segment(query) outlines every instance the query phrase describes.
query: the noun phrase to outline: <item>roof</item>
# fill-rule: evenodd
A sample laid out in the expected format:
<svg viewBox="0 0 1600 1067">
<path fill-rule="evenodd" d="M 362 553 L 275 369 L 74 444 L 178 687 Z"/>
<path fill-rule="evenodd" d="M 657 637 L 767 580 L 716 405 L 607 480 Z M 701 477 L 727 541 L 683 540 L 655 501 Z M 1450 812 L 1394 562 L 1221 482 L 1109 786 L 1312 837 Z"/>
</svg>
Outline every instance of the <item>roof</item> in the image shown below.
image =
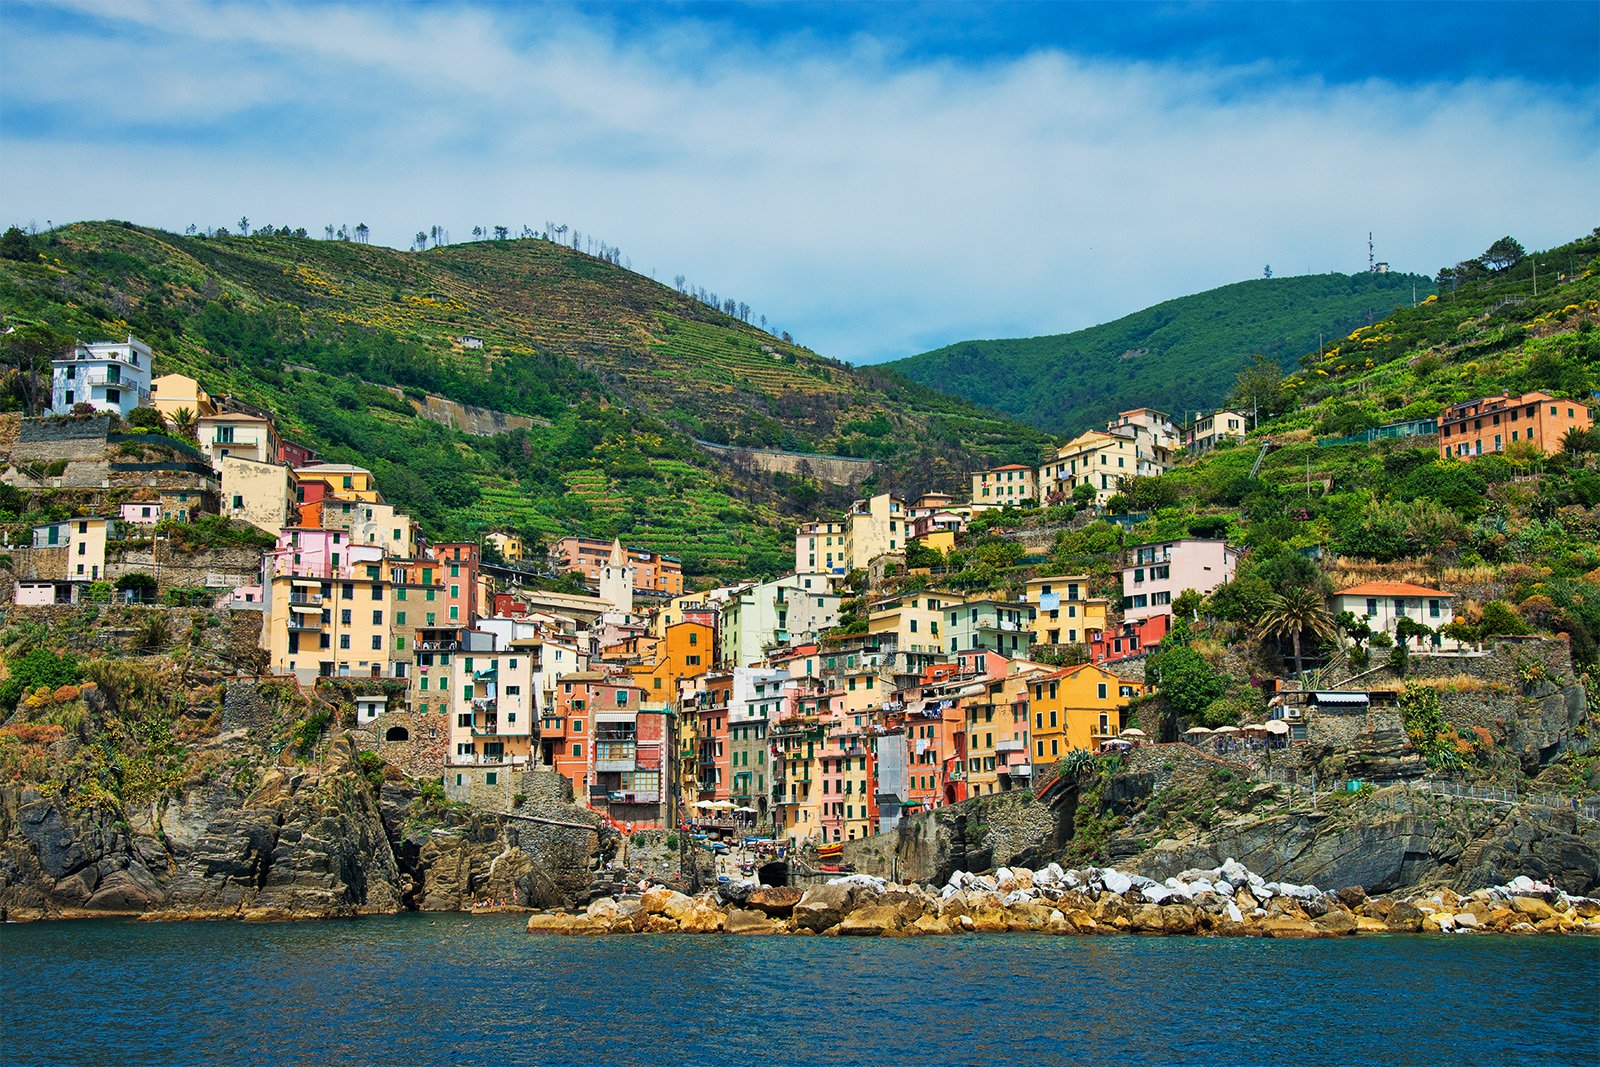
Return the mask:
<svg viewBox="0 0 1600 1067">
<path fill-rule="evenodd" d="M 1453 597 L 1451 593 L 1436 589 L 1403 582 L 1368 582 L 1335 591 L 1334 596 L 1408 596 Z"/>
<path fill-rule="evenodd" d="M 1318 704 L 1341 705 L 1364 705 L 1370 702 L 1369 694 L 1362 692 L 1328 691 L 1316 691 L 1309 694 L 1312 700 Z"/>
<path fill-rule="evenodd" d="M 994 468 L 990 468 L 989 472 L 995 471 L 1014 470 L 1031 470 L 1032 468 L 1026 465 L 1013 463 L 999 466 Z M 988 473 L 986 472 L 978 472 L 981 473 Z"/>
</svg>

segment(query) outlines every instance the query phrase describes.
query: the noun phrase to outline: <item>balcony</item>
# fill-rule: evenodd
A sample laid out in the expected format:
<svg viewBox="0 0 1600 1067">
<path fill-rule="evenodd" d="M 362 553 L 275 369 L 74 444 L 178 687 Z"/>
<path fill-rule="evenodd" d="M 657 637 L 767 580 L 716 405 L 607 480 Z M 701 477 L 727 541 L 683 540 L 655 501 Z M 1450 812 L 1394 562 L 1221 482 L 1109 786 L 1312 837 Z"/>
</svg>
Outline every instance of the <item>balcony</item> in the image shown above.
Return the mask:
<svg viewBox="0 0 1600 1067">
<path fill-rule="evenodd" d="M 320 607 L 325 599 L 319 594 L 298 592 L 290 596 L 288 602 L 291 607 Z"/>
<path fill-rule="evenodd" d="M 497 700 L 494 698 L 476 698 L 472 700 L 472 705 L 474 712 L 482 713 L 486 712 L 491 713 L 497 711 Z"/>
<path fill-rule="evenodd" d="M 323 625 L 320 620 L 306 619 L 296 616 L 291 616 L 287 623 L 288 632 L 303 633 L 320 633 Z"/>
<path fill-rule="evenodd" d="M 471 728 L 471 735 L 476 736 L 497 736 L 499 732 L 499 725 L 497 717 L 490 717 L 482 723 L 474 722 Z"/>
<path fill-rule="evenodd" d="M 997 755 L 1016 752 L 1021 752 L 1026 750 L 1026 742 L 1020 739 L 1002 739 L 995 742 L 994 749 Z"/>
</svg>

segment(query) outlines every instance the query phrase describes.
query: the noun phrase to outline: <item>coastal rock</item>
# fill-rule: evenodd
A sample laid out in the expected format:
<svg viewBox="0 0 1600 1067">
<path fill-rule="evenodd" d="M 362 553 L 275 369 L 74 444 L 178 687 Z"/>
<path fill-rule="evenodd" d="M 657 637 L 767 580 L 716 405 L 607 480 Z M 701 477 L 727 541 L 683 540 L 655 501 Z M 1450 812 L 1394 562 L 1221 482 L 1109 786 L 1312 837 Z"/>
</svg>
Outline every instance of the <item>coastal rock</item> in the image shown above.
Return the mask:
<svg viewBox="0 0 1600 1067">
<path fill-rule="evenodd" d="M 733 908 L 726 913 L 725 932 L 734 935 L 763 935 L 783 932 L 783 924 L 775 922 L 760 910 Z"/>
<path fill-rule="evenodd" d="M 793 908 L 793 917 L 796 925 L 818 933 L 839 923 L 849 912 L 857 897 L 856 888 L 850 884 L 838 883 L 829 884 L 808 888 Z"/>
<path fill-rule="evenodd" d="M 774 886 L 760 888 L 749 897 L 748 905 L 772 917 L 789 917 L 804 894 L 796 887 L 784 886 Z"/>
<path fill-rule="evenodd" d="M 728 915 L 712 901 L 704 897 L 694 898 L 693 904 L 679 918 L 679 928 L 682 932 L 699 934 L 718 932 L 724 930 Z"/>
</svg>

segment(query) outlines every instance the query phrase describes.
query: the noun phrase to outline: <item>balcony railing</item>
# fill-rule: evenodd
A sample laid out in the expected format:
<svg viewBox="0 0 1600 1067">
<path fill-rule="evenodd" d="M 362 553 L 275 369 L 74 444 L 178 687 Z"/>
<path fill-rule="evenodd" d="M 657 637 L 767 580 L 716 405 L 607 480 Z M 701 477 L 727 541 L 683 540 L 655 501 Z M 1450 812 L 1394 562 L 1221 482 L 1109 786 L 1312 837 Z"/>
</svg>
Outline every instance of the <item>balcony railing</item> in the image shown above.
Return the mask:
<svg viewBox="0 0 1600 1067">
<path fill-rule="evenodd" d="M 320 633 L 322 625 L 320 621 L 303 619 L 292 615 L 287 624 L 288 632 Z"/>
<path fill-rule="evenodd" d="M 1026 743 L 1021 739 L 1002 739 L 995 742 L 994 749 L 997 754 L 1024 751 L 1026 748 Z"/>
<path fill-rule="evenodd" d="M 320 606 L 323 602 L 323 597 L 319 594 L 313 594 L 308 593 L 291 595 L 288 602 L 290 606 Z"/>
</svg>

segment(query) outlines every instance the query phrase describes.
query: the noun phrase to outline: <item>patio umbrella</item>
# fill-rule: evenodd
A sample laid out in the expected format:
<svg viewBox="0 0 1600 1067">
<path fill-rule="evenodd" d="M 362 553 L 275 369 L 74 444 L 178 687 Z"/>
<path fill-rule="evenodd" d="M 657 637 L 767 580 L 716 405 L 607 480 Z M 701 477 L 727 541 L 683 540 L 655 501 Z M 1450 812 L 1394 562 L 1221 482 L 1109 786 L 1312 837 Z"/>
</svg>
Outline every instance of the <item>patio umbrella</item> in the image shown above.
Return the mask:
<svg viewBox="0 0 1600 1067">
<path fill-rule="evenodd" d="M 1208 734 L 1214 732 L 1210 729 L 1203 726 L 1196 726 L 1185 731 L 1186 736 Z"/>
<path fill-rule="evenodd" d="M 1264 725 L 1264 729 L 1269 733 L 1274 734 L 1286 734 L 1290 731 L 1288 724 L 1282 720 L 1271 720 Z"/>
<path fill-rule="evenodd" d="M 1129 728 L 1121 731 L 1120 736 L 1129 737 L 1143 737 L 1147 736 L 1143 731 L 1137 728 Z"/>
<path fill-rule="evenodd" d="M 1234 734 L 1242 732 L 1238 727 L 1232 726 L 1224 726 L 1215 730 L 1215 733 L 1220 734 Z"/>
<path fill-rule="evenodd" d="M 714 808 L 717 806 L 716 802 L 703 800 L 699 801 L 696 801 L 693 806 L 698 809 L 707 809 Z"/>
</svg>

